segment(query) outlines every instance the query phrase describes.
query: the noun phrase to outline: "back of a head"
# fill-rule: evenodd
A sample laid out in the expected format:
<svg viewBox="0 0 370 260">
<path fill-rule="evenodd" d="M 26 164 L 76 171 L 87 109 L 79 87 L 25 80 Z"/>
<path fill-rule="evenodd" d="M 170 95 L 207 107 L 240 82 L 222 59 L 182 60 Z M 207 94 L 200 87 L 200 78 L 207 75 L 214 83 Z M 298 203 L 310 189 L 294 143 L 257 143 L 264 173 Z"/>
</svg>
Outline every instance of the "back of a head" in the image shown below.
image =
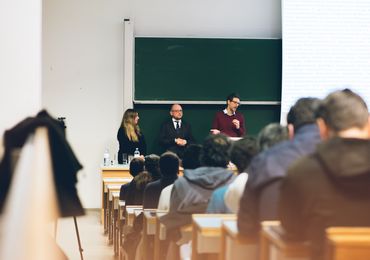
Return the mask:
<svg viewBox="0 0 370 260">
<path fill-rule="evenodd" d="M 166 152 L 162 154 L 159 161 L 159 166 L 163 177 L 175 176 L 178 174 L 179 168 L 179 160 L 178 156 L 174 153 L 170 152 Z"/>
<path fill-rule="evenodd" d="M 218 167 L 227 167 L 228 163 L 229 163 L 230 159 L 229 151 L 231 144 L 229 140 L 225 135 L 221 134 L 215 135 L 209 135 L 204 141 L 202 149 L 200 155 L 200 161 L 203 166 Z"/>
<path fill-rule="evenodd" d="M 231 162 L 235 164 L 237 168 L 239 173 L 243 172 L 249 165 L 253 157 L 258 153 L 258 149 L 256 139 L 252 137 L 246 137 L 234 142 L 232 145 L 230 154 Z"/>
<path fill-rule="evenodd" d="M 154 154 L 150 154 L 150 155 L 145 156 L 145 170 L 149 172 L 152 175 L 153 179 L 158 179 L 162 176 L 161 175 L 159 167 L 159 162 L 160 158 L 158 155 Z"/>
<path fill-rule="evenodd" d="M 340 91 L 336 91 L 330 94 L 322 101 L 320 106 L 317 112 L 317 116 L 323 119 L 326 124 L 332 131 L 337 132 L 343 131 L 353 127 L 362 128 L 368 123 L 369 112 L 366 104 L 360 96 L 348 89 Z"/>
<path fill-rule="evenodd" d="M 184 169 L 195 169 L 199 167 L 200 167 L 201 163 L 200 162 L 200 154 L 202 147 L 201 145 L 197 144 L 190 144 L 185 149 L 182 161 L 182 165 Z"/>
<path fill-rule="evenodd" d="M 287 116 L 287 122 L 288 124 L 292 124 L 296 132 L 299 128 L 307 124 L 312 124 L 316 122 L 316 115 L 317 109 L 320 104 L 320 100 L 317 98 L 300 98 L 291 108 Z"/>
<path fill-rule="evenodd" d="M 152 177 L 150 173 L 144 170 L 144 171 L 141 172 L 134 178 L 137 191 L 138 190 L 144 190 L 146 185 L 150 182 L 152 181 Z"/>
<path fill-rule="evenodd" d="M 140 158 L 133 158 L 130 163 L 130 167 L 129 165 L 130 170 L 130 174 L 134 177 L 138 175 L 138 174 L 144 170 L 144 160 Z"/>
<path fill-rule="evenodd" d="M 288 135 L 288 131 L 287 127 L 283 126 L 278 123 L 271 123 L 267 125 L 259 132 L 257 139 L 257 143 L 259 151 L 263 151 L 282 141 L 286 140 L 290 137 Z"/>
</svg>

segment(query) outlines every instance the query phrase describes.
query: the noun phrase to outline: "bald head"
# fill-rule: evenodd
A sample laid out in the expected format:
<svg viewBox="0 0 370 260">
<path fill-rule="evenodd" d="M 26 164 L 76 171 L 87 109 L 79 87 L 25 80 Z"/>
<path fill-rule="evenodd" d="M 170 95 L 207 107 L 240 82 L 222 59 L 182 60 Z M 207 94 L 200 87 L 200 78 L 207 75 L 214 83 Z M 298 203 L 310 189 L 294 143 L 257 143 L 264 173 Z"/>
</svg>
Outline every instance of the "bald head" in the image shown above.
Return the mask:
<svg viewBox="0 0 370 260">
<path fill-rule="evenodd" d="M 182 108 L 181 105 L 177 104 L 173 104 L 171 108 L 170 113 L 171 117 L 172 117 L 177 120 L 180 120 L 182 118 L 183 114 Z"/>
</svg>

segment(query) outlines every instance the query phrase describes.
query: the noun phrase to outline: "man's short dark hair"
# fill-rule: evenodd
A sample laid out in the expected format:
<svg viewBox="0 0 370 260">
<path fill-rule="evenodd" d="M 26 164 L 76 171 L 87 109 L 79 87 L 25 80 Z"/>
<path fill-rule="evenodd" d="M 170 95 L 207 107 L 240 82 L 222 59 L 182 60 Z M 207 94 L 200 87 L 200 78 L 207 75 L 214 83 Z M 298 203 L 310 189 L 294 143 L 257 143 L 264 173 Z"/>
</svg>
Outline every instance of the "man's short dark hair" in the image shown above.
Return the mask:
<svg viewBox="0 0 370 260">
<path fill-rule="evenodd" d="M 190 144 L 185 149 L 182 161 L 182 167 L 185 169 L 195 169 L 199 167 L 200 167 L 201 163 L 200 162 L 200 154 L 202 147 L 201 145 L 197 144 Z"/>
<path fill-rule="evenodd" d="M 218 167 L 225 167 L 229 164 L 230 158 L 229 151 L 231 144 L 229 140 L 225 135 L 221 134 L 215 135 L 209 135 L 204 141 L 200 156 L 201 163 L 203 166 Z"/>
<path fill-rule="evenodd" d="M 317 112 L 317 116 L 323 119 L 329 128 L 334 131 L 337 132 L 348 129 L 354 127 L 362 128 L 366 125 L 368 121 L 369 113 L 365 101 L 357 94 L 348 89 L 340 91 L 336 91 L 328 95 L 321 103 Z"/>
<path fill-rule="evenodd" d="M 145 169 L 151 174 L 152 178 L 156 180 L 161 178 L 161 175 L 159 167 L 159 162 L 160 158 L 158 155 L 154 154 L 150 154 L 150 155 L 145 156 Z"/>
<path fill-rule="evenodd" d="M 280 142 L 288 139 L 288 130 L 286 126 L 283 126 L 278 123 L 271 123 L 267 125 L 259 132 L 259 133 L 257 137 L 257 143 L 259 151 L 263 151 L 266 150 L 276 144 Z"/>
<path fill-rule="evenodd" d="M 240 97 L 238 93 L 232 93 L 228 95 L 226 99 L 226 104 L 227 102 L 227 101 L 231 101 L 235 98 L 238 98 L 240 101 Z"/>
<path fill-rule="evenodd" d="M 239 173 L 240 173 L 246 170 L 246 169 L 249 165 L 253 157 L 258 153 L 258 149 L 256 139 L 253 137 L 246 137 L 234 142 L 232 145 L 230 154 L 231 162 L 235 164 L 237 168 Z"/>
<path fill-rule="evenodd" d="M 170 152 L 166 152 L 162 154 L 160 158 L 159 163 L 160 170 L 163 176 L 173 176 L 178 174 L 179 168 L 179 160 L 178 156 L 174 153 Z"/>
<path fill-rule="evenodd" d="M 144 160 L 140 158 L 133 158 L 130 163 L 129 168 L 130 173 L 133 177 L 137 176 L 140 172 L 144 171 Z"/>
<path fill-rule="evenodd" d="M 316 122 L 316 115 L 317 109 L 320 104 L 320 100 L 317 98 L 300 98 L 291 108 L 287 116 L 287 122 L 288 124 L 292 124 L 295 130 L 297 130 L 301 127 L 307 124 L 311 124 Z"/>
</svg>

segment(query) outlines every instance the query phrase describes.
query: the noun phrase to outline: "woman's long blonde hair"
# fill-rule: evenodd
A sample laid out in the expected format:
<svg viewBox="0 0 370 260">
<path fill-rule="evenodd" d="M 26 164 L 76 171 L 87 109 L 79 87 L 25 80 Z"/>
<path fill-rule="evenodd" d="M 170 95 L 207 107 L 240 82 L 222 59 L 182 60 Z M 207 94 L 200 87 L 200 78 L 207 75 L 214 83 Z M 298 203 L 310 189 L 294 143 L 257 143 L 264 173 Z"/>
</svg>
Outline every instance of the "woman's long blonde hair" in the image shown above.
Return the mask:
<svg viewBox="0 0 370 260">
<path fill-rule="evenodd" d="M 130 141 L 138 142 L 139 138 L 139 137 L 141 134 L 138 124 L 135 124 L 135 119 L 137 115 L 138 117 L 138 113 L 136 110 L 132 109 L 127 109 L 124 114 L 122 119 L 121 126 L 124 129 L 127 136 Z"/>
</svg>

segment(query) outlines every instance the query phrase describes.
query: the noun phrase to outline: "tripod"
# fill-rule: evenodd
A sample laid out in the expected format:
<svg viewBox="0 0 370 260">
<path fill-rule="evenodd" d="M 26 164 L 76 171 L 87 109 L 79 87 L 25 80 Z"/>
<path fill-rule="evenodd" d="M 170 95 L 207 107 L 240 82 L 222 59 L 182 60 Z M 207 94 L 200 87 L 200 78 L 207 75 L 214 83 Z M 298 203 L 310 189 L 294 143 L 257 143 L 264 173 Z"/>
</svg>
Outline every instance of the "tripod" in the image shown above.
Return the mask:
<svg viewBox="0 0 370 260">
<path fill-rule="evenodd" d="M 74 223 L 78 244 L 80 255 L 81 260 L 83 260 L 83 248 L 82 248 L 80 239 L 78 227 L 77 220 L 76 216 L 73 216 Z M 57 219 L 55 222 L 54 231 L 54 236 L 56 240 L 57 234 Z"/>
</svg>

